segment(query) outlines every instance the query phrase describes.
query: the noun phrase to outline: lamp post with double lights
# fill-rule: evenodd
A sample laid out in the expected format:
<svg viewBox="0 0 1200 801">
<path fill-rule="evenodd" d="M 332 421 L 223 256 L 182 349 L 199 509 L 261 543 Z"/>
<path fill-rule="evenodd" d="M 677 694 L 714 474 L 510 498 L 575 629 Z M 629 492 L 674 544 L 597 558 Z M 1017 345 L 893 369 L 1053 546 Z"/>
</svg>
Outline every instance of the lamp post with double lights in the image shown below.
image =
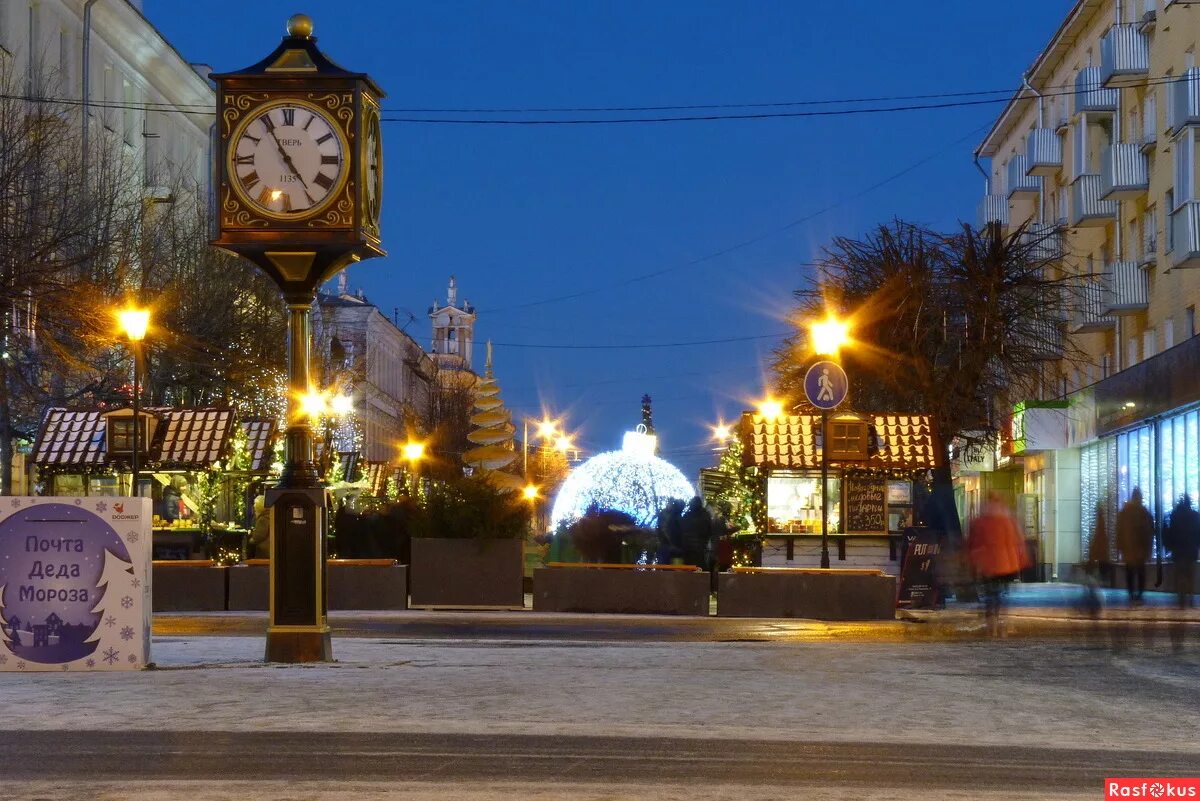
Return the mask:
<svg viewBox="0 0 1200 801">
<path fill-rule="evenodd" d="M 140 449 L 141 445 L 140 428 L 140 402 L 141 380 L 140 366 L 141 356 L 141 344 L 149 328 L 150 312 L 145 309 L 130 307 L 117 312 L 117 317 L 120 327 L 130 343 L 130 350 L 133 360 L 133 412 L 131 472 L 131 497 L 139 497 Z"/>
</svg>

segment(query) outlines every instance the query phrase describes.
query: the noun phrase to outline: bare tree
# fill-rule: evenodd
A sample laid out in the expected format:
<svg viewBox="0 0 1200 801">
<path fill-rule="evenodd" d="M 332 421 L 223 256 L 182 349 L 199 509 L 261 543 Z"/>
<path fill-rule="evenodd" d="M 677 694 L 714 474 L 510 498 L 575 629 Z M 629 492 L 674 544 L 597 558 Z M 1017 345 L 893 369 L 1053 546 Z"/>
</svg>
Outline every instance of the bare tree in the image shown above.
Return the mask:
<svg viewBox="0 0 1200 801">
<path fill-rule="evenodd" d="M 97 160 L 88 186 L 82 183 L 81 154 L 78 116 L 57 104 L 25 99 L 23 76 L 0 63 L 0 311 L 3 315 L 3 349 L 0 358 L 0 492 L 10 492 L 12 456 L 17 439 L 31 439 L 47 405 L 68 403 L 118 383 L 122 373 L 107 346 L 112 343 L 111 318 L 105 312 L 119 286 L 119 259 L 115 242 L 133 210 L 128 160 L 119 157 Z M 50 70 L 38 69 L 41 96 L 52 96 L 57 82 Z M 102 136 L 98 149 L 110 147 Z"/>
<path fill-rule="evenodd" d="M 935 428 L 934 508 L 938 524 L 956 531 L 958 518 L 953 512 L 949 450 L 951 441 L 961 442 L 969 453 L 994 446 L 1000 433 L 1002 404 L 1041 396 L 1056 359 L 1076 360 L 1079 352 L 1062 336 L 1067 317 L 1079 298 L 1080 284 L 1058 264 L 1057 232 L 1021 227 L 1005 235 L 997 225 L 980 230 L 965 226 L 956 233 L 947 235 L 898 220 L 861 239 L 836 238 L 807 286 L 796 291 L 795 334 L 777 351 L 775 366 L 781 389 L 803 399 L 803 373 L 813 359 L 806 326 L 831 311 L 852 320 L 854 344 L 841 355 L 851 379 L 856 409 L 930 414 Z"/>
</svg>

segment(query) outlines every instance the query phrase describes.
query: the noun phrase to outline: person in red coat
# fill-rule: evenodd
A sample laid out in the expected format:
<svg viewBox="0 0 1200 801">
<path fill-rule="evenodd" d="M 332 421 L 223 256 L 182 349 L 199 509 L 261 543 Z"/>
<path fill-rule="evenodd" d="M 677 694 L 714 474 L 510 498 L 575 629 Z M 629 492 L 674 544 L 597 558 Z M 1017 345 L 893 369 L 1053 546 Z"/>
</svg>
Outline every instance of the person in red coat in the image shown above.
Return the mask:
<svg viewBox="0 0 1200 801">
<path fill-rule="evenodd" d="M 988 634 L 1002 636 L 1004 632 L 1001 617 L 1005 592 L 1009 583 L 1015 579 L 1022 569 L 1029 566 L 1023 538 L 1015 519 L 998 494 L 991 493 L 981 515 L 971 522 L 967 544 L 968 558 L 981 584 Z"/>
</svg>

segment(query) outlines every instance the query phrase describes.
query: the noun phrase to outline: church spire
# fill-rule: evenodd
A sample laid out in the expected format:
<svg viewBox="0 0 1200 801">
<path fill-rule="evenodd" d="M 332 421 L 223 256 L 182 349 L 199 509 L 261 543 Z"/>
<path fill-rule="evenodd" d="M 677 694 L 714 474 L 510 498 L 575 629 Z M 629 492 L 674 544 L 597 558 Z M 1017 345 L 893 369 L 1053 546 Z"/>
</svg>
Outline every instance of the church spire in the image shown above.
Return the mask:
<svg viewBox="0 0 1200 801">
<path fill-rule="evenodd" d="M 456 307 L 457 303 L 457 290 L 456 279 L 454 275 L 450 276 L 447 295 L 447 305 L 451 307 Z"/>
</svg>

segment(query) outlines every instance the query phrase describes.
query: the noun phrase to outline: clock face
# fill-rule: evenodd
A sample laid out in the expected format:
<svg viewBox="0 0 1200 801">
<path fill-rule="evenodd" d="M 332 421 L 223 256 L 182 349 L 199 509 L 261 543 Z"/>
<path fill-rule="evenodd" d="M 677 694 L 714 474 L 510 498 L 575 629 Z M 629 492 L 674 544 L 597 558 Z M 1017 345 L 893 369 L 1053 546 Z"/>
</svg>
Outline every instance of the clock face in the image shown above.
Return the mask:
<svg viewBox="0 0 1200 801">
<path fill-rule="evenodd" d="M 314 214 L 334 198 L 345 180 L 347 171 L 347 154 L 343 138 L 337 126 L 315 107 L 286 101 L 255 112 L 238 129 L 230 146 L 229 178 L 244 200 L 266 215 L 278 218 L 296 218 Z"/>
<path fill-rule="evenodd" d="M 368 122 L 366 145 L 366 182 L 368 219 L 378 225 L 381 206 L 382 184 L 382 151 L 380 133 L 380 122 L 378 114 L 372 114 Z"/>
</svg>

